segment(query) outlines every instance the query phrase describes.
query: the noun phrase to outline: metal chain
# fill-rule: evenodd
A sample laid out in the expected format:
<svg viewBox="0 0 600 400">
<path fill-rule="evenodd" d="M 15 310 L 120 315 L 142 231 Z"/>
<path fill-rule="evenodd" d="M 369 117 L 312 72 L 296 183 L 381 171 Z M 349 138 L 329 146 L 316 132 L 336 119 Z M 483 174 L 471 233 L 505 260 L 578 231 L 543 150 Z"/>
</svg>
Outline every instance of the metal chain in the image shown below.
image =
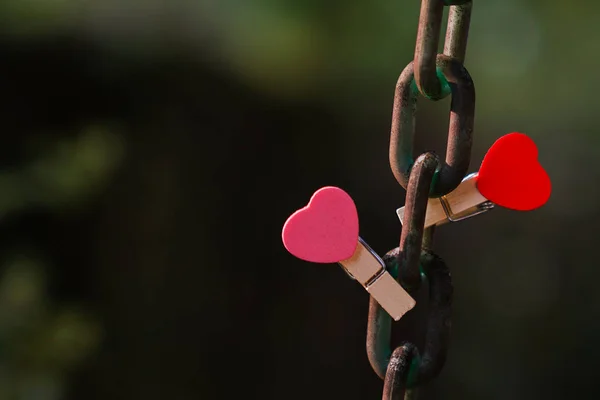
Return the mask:
<svg viewBox="0 0 600 400">
<path fill-rule="evenodd" d="M 438 197 L 448 194 L 458 186 L 466 174 L 470 163 L 475 101 L 474 85 L 468 72 L 463 65 L 466 49 L 472 4 L 472 0 L 422 0 L 414 59 L 402 72 L 396 86 L 393 111 L 390 144 L 390 163 L 395 179 L 407 190 L 404 219 L 399 247 L 390 251 L 384 258 L 388 270 L 413 297 L 419 290 L 422 280 L 427 280 L 429 285 L 429 299 L 425 343 L 421 353 L 414 344 L 403 342 L 392 351 L 391 335 L 392 319 L 371 297 L 367 334 L 367 353 L 373 370 L 384 380 L 383 400 L 416 399 L 416 388 L 437 377 L 445 362 L 451 325 L 450 314 L 453 290 L 450 273 L 444 261 L 430 250 L 433 238 L 433 228 L 423 229 L 429 197 Z M 452 96 L 446 156 L 444 163 L 432 152 L 421 154 L 415 161 L 412 156 L 415 131 L 415 116 L 419 94 L 433 101 Z M 437 54 L 444 6 L 450 6 L 447 29 L 443 54 Z"/>
</svg>

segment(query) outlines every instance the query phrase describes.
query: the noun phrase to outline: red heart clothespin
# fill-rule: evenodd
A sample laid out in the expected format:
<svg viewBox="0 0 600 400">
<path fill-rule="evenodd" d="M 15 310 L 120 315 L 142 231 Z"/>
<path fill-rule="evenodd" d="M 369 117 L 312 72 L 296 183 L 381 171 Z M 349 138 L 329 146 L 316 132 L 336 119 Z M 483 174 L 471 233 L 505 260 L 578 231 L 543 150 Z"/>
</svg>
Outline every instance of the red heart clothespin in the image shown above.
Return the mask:
<svg viewBox="0 0 600 400">
<path fill-rule="evenodd" d="M 442 224 L 450 221 L 455 222 L 479 214 L 497 206 L 519 211 L 531 211 L 544 205 L 549 199 L 551 192 L 551 182 L 549 176 L 538 161 L 538 151 L 534 141 L 524 134 L 515 132 L 502 136 L 491 146 L 485 156 L 478 173 L 467 176 L 459 186 L 448 195 L 429 200 L 426 216 L 425 227 Z M 403 220 L 404 206 L 396 211 L 402 223 Z"/>
<path fill-rule="evenodd" d="M 386 271 L 384 262 L 359 236 L 359 225 L 356 207 L 351 197 L 341 189 L 334 187 L 324 187 L 314 193 L 307 206 L 293 213 L 284 224 L 282 238 L 285 248 L 293 255 L 303 260 L 318 263 L 338 263 L 366 289 L 371 295 L 395 320 L 399 319 L 417 304 L 395 279 Z"/>
<path fill-rule="evenodd" d="M 548 201 L 551 193 L 551 182 L 549 176 L 538 161 L 538 150 L 532 139 L 521 133 L 512 133 L 499 138 L 486 153 L 480 168 L 477 179 L 477 188 L 481 194 L 496 205 L 519 211 L 529 211 L 540 207 Z"/>
</svg>

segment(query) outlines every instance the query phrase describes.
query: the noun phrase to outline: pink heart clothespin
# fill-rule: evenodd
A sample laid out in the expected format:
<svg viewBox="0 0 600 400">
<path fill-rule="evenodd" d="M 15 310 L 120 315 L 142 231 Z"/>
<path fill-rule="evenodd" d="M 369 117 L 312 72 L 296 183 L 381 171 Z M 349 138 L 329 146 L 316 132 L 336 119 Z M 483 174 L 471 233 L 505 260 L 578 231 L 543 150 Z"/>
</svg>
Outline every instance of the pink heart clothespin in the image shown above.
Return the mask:
<svg viewBox="0 0 600 400">
<path fill-rule="evenodd" d="M 395 279 L 386 271 L 384 262 L 359 236 L 359 225 L 356 207 L 351 197 L 341 189 L 334 187 L 324 187 L 314 193 L 307 206 L 293 213 L 284 224 L 282 237 L 285 248 L 293 255 L 302 260 L 318 263 L 338 263 L 366 289 L 371 295 L 395 320 L 399 319 L 417 304 Z"/>
<path fill-rule="evenodd" d="M 551 182 L 549 177 L 538 161 L 538 151 L 534 141 L 524 134 L 515 132 L 503 136 L 496 141 L 487 152 L 481 165 L 479 172 L 467 176 L 459 186 L 452 192 L 445 196 L 429 199 L 426 216 L 425 227 L 444 224 L 449 221 L 453 222 L 468 218 L 486 211 L 497 205 L 506 208 L 519 211 L 529 211 L 543 206 L 549 199 L 551 192 Z M 396 211 L 402 223 L 404 215 L 404 206 Z"/>
<path fill-rule="evenodd" d="M 291 254 L 303 260 L 316 263 L 335 263 L 352 257 L 358 245 L 359 233 L 359 225 L 356 207 L 351 197 L 344 191 L 336 187 L 325 187 L 316 191 L 311 198 L 307 206 L 297 211 L 290 216 L 284 225 L 282 235 L 284 245 Z"/>
</svg>

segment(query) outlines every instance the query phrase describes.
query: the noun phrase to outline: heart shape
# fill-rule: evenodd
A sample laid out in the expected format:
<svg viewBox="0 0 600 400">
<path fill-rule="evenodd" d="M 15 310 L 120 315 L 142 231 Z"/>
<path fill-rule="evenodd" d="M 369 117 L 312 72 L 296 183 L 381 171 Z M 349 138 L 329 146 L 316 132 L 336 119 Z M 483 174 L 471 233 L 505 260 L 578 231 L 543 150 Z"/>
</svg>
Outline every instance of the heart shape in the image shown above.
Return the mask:
<svg viewBox="0 0 600 400">
<path fill-rule="evenodd" d="M 297 211 L 288 218 L 283 228 L 282 237 L 285 248 L 293 255 L 303 260 L 318 263 L 334 263 L 351 258 L 358 244 L 359 225 L 356 207 L 351 197 L 344 191 L 336 187 L 323 187 L 314 193 L 307 206 Z"/>
<path fill-rule="evenodd" d="M 483 160 L 477 179 L 477 187 L 481 194 L 493 203 L 506 208 L 522 211 L 528 211 L 543 206 L 548 200 L 551 193 L 551 184 L 550 179 L 538 160 L 538 150 L 532 139 L 521 133 L 510 133 L 498 139 L 488 151 Z"/>
</svg>

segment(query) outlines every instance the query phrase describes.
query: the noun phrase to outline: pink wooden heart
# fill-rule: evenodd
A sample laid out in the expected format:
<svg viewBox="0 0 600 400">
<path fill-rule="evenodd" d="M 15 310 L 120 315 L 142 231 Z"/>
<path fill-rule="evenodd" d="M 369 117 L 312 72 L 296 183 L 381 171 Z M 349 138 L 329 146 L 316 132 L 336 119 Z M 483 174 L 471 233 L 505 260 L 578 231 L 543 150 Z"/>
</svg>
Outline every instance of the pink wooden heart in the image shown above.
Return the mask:
<svg viewBox="0 0 600 400">
<path fill-rule="evenodd" d="M 303 260 L 318 263 L 335 263 L 350 258 L 354 253 L 358 244 L 359 225 L 356 207 L 351 197 L 344 191 L 336 187 L 323 187 L 314 193 L 307 206 L 297 211 L 288 218 L 283 228 L 282 237 L 285 248 L 293 255 Z"/>
</svg>

